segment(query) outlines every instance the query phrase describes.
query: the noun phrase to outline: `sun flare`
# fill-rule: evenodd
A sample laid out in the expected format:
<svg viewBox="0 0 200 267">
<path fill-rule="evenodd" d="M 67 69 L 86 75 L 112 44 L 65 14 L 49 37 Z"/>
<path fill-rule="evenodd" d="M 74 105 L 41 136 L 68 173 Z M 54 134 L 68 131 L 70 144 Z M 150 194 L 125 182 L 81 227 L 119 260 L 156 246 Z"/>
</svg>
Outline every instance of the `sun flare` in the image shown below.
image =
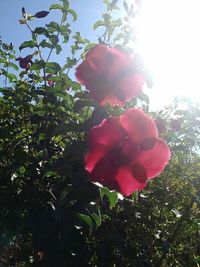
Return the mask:
<svg viewBox="0 0 200 267">
<path fill-rule="evenodd" d="M 200 103 L 200 18 L 199 14 L 200 8 L 200 0 L 155 0 L 147 1 L 143 0 L 143 4 L 139 14 L 134 22 L 137 30 L 138 48 L 144 59 L 146 64 L 152 75 L 154 85 L 152 89 L 147 91 L 151 98 L 152 105 L 159 107 L 169 103 L 170 100 L 176 96 L 184 96 Z"/>
</svg>

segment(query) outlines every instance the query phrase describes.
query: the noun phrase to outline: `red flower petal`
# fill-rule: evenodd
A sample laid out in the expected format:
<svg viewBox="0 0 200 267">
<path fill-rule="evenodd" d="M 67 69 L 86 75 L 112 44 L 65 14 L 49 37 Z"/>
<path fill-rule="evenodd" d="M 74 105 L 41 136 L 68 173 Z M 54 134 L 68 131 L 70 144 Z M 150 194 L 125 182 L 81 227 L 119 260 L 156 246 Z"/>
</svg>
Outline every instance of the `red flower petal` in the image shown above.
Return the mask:
<svg viewBox="0 0 200 267">
<path fill-rule="evenodd" d="M 109 47 L 105 45 L 97 45 L 91 49 L 86 55 L 86 58 L 85 58 L 88 63 L 89 64 L 90 64 L 92 68 L 96 70 L 96 71 L 100 73 L 101 72 L 105 70 L 105 68 L 107 68 L 109 64 L 109 53 L 110 55 Z"/>
<path fill-rule="evenodd" d="M 109 148 L 107 146 L 100 144 L 96 144 L 95 147 L 93 147 L 85 157 L 85 169 L 89 172 L 91 173 L 95 167 L 95 166 L 99 160 L 100 160 L 109 152 Z"/>
<path fill-rule="evenodd" d="M 89 135 L 89 144 L 92 146 L 96 146 L 96 144 L 101 144 L 111 148 L 112 147 L 118 144 L 119 144 L 120 141 L 122 141 L 126 134 L 124 130 L 120 125 L 119 122 L 119 120 L 116 116 L 115 118 L 107 119 L 103 120 L 101 124 L 92 128 Z"/>
<path fill-rule="evenodd" d="M 132 108 L 120 116 L 120 123 L 122 126 L 127 132 L 130 139 L 133 143 L 139 144 L 143 142 L 145 138 L 146 139 L 151 138 L 159 136 L 158 135 L 157 129 L 153 120 L 148 116 L 140 109 Z"/>
<path fill-rule="evenodd" d="M 104 105 L 107 101 L 108 102 L 113 106 L 115 105 L 122 106 L 124 105 L 124 102 L 136 96 L 141 92 L 143 84 L 144 84 L 144 80 L 143 76 L 138 73 L 130 76 L 121 77 L 121 79 L 117 78 L 115 78 L 116 82 L 112 85 L 113 89 L 112 90 L 103 88 L 99 88 L 97 84 L 96 89 L 98 88 L 100 89 L 96 90 L 96 94 L 99 94 L 99 92 L 102 92 L 104 96 L 100 102 L 100 104 Z M 100 83 L 100 87 L 102 87 L 102 80 Z M 97 96 L 95 96 L 95 99 L 97 99 Z M 92 91 L 91 89 L 88 90 Z"/>
<path fill-rule="evenodd" d="M 122 193 L 123 195 L 128 196 L 137 190 L 141 190 L 145 187 L 146 183 L 146 180 L 141 182 L 136 179 L 133 175 L 131 167 L 127 166 L 121 166 L 118 171 L 115 177 L 115 179 L 118 185 L 118 191 Z"/>
<path fill-rule="evenodd" d="M 81 84 L 86 85 L 92 78 L 93 80 L 94 75 L 96 75 L 96 73 L 94 69 L 92 67 L 87 61 L 83 61 L 76 69 L 75 75 L 77 79 Z"/>
<path fill-rule="evenodd" d="M 158 138 L 157 138 L 155 142 L 155 144 L 153 148 L 148 150 L 141 150 L 139 154 L 137 156 L 135 160 L 136 163 L 138 163 L 144 167 L 146 171 L 147 175 L 147 176 L 149 179 L 153 178 L 159 174 L 164 168 L 168 162 L 170 158 L 170 150 L 168 146 L 162 139 Z"/>
<path fill-rule="evenodd" d="M 117 184 L 115 180 L 115 177 L 119 167 L 119 163 L 115 164 L 116 156 L 116 154 L 111 152 L 112 153 L 108 153 L 105 157 L 103 157 L 98 161 L 96 163 L 91 170 L 90 172 L 89 170 L 90 175 L 90 179 L 95 182 L 98 182 L 105 186 L 109 187 L 111 189 L 119 191 L 118 185 Z"/>
<path fill-rule="evenodd" d="M 139 73 L 135 73 L 130 76 L 124 77 L 119 83 L 120 92 L 121 90 L 124 94 L 124 98 L 127 100 L 138 95 L 141 91 L 145 81 L 143 76 Z"/>
</svg>

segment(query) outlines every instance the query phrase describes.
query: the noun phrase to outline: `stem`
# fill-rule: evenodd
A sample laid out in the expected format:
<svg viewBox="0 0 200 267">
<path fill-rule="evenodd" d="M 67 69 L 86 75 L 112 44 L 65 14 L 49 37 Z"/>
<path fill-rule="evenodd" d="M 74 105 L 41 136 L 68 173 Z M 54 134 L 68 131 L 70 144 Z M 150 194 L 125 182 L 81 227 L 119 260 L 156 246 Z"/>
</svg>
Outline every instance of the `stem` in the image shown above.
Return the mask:
<svg viewBox="0 0 200 267">
<path fill-rule="evenodd" d="M 55 48 L 55 45 L 51 47 L 50 51 L 48 57 L 47 55 L 46 64 L 48 62 L 50 57 L 52 53 L 54 48 Z M 64 15 L 62 15 L 62 20 L 61 18 L 60 26 L 62 26 L 64 18 Z M 60 33 L 59 31 L 56 36 L 59 37 Z"/>
<path fill-rule="evenodd" d="M 45 150 L 47 150 L 46 148 L 47 144 L 47 139 L 48 123 L 48 118 L 47 120 L 48 110 L 47 101 L 45 101 L 45 107 L 46 111 L 45 118 L 45 134 L 44 147 L 44 157 L 42 163 L 42 167 L 44 164 L 45 156 L 46 152 Z M 41 52 L 39 48 L 39 42 L 38 44 L 37 34 L 34 33 L 34 32 L 27 22 L 26 21 L 26 26 L 28 27 L 32 34 L 35 38 L 37 48 L 39 56 L 42 61 L 44 61 L 43 57 L 42 56 Z M 45 67 L 42 67 L 43 73 L 44 84 L 45 92 L 45 99 L 47 99 L 47 89 L 46 72 Z M 48 151 L 47 152 L 47 159 L 48 157 Z"/>
</svg>

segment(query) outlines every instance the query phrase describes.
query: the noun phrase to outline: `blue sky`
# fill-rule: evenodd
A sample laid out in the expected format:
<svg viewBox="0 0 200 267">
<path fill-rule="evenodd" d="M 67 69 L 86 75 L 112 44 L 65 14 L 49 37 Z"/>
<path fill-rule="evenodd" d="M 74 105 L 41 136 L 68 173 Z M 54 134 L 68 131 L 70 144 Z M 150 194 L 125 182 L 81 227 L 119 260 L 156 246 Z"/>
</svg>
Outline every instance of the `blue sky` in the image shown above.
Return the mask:
<svg viewBox="0 0 200 267">
<path fill-rule="evenodd" d="M 21 17 L 21 10 L 24 6 L 27 12 L 27 13 L 34 14 L 39 11 L 48 10 L 50 5 L 59 2 L 55 0 L 0 0 L 0 23 L 1 27 L 0 34 L 4 42 L 8 43 L 12 42 L 15 47 L 17 55 L 20 55 L 18 48 L 20 44 L 24 41 L 31 39 L 30 33 L 26 26 L 18 24 Z M 70 3 L 70 7 L 76 11 L 78 15 L 78 20 L 72 26 L 73 31 L 80 31 L 83 37 L 94 41 L 97 40 L 97 34 L 92 30 L 92 26 L 94 22 L 101 18 L 101 16 L 105 9 L 103 4 L 101 0 L 71 0 Z M 60 19 L 59 15 L 59 11 L 52 11 L 47 17 L 36 21 L 31 21 L 30 25 L 34 28 L 36 26 L 43 26 L 47 23 L 51 21 L 56 21 Z M 26 54 L 25 50 L 22 54 L 22 56 L 24 52 Z"/>
</svg>

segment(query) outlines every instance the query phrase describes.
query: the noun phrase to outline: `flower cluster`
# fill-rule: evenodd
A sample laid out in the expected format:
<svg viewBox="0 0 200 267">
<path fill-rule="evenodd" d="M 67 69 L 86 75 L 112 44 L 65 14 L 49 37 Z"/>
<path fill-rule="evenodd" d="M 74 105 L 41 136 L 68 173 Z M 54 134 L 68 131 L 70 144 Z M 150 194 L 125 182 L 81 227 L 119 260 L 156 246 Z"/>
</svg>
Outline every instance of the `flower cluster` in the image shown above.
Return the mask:
<svg viewBox="0 0 200 267">
<path fill-rule="evenodd" d="M 161 130 L 166 131 L 164 123 L 160 120 L 156 122 L 147 115 L 141 109 L 131 108 L 120 116 L 104 119 L 101 123 L 90 130 L 88 141 L 89 143 L 89 150 L 85 158 L 85 168 L 89 175 L 91 181 L 100 183 L 108 188 L 116 190 L 126 196 L 129 196 L 133 191 L 143 189 L 147 183 L 148 179 L 152 179 L 162 171 L 170 159 L 170 150 L 166 143 L 158 137 L 158 131 L 156 124 L 161 126 Z M 128 53 L 114 47 L 110 48 L 104 45 L 97 45 L 87 53 L 84 61 L 76 68 L 76 76 L 79 82 L 84 85 L 90 92 L 93 99 L 102 105 L 108 102 L 112 105 L 116 105 L 123 106 L 130 98 L 138 96 L 141 91 L 145 81 L 144 77 L 137 67 L 136 59 L 136 55 Z"/>
</svg>

